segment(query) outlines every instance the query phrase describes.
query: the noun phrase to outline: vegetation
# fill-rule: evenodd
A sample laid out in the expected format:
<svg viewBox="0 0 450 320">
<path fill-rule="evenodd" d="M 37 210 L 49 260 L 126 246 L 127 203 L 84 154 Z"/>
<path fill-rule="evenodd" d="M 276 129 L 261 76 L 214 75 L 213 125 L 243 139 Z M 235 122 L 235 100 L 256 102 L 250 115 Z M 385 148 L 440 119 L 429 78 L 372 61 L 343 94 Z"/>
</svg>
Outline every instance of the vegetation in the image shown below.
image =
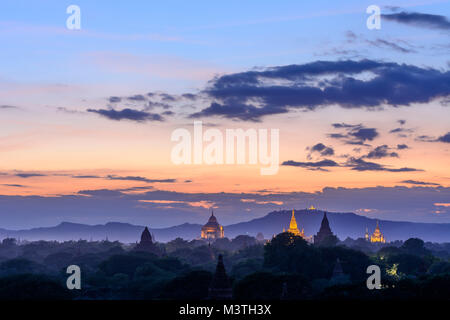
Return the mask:
<svg viewBox="0 0 450 320">
<path fill-rule="evenodd" d="M 226 269 L 233 285 L 233 295 L 235 299 L 374 299 L 448 299 L 450 295 L 450 244 L 425 243 L 419 239 L 410 239 L 404 242 L 397 242 L 379 246 L 359 240 L 348 239 L 342 242 L 331 241 L 320 246 L 311 245 L 301 238 L 283 232 L 267 243 L 248 236 L 240 236 L 234 239 L 223 239 L 210 244 L 200 240 L 187 241 L 179 238 L 165 244 L 158 244 L 166 254 L 159 257 L 153 254 L 134 250 L 134 246 L 110 241 L 89 242 L 84 240 L 63 242 L 43 241 L 18 243 L 15 239 L 4 239 L 0 245 L 0 299 L 169 299 L 206 299 L 219 254 L 223 255 Z M 73 264 L 80 266 L 82 273 L 82 290 L 67 290 L 66 285 L 66 267 Z M 373 263 L 381 267 L 383 288 L 379 290 L 368 290 L 365 283 L 368 276 L 365 269 Z M 336 272 L 338 261 L 343 272 Z"/>
</svg>

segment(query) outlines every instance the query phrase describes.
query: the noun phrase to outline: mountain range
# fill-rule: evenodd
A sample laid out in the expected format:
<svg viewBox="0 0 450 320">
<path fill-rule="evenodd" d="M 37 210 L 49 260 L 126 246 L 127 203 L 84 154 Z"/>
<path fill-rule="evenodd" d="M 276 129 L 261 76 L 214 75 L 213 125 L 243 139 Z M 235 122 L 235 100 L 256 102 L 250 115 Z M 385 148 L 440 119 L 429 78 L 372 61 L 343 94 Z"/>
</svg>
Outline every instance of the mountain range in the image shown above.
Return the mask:
<svg viewBox="0 0 450 320">
<path fill-rule="evenodd" d="M 40 240 L 55 240 L 60 241 L 84 239 L 89 240 L 102 240 L 107 239 L 111 241 L 117 240 L 126 243 L 133 243 L 139 240 L 144 227 L 127 223 L 111 222 L 101 225 L 90 225 L 67 222 L 62 222 L 56 226 L 36 228 L 25 230 L 12 230 L 0 229 L 0 238 L 12 237 L 17 239 L 33 241 Z M 379 220 L 380 228 L 388 241 L 403 240 L 414 237 L 433 242 L 450 242 L 450 224 L 422 223 L 395 221 Z M 261 231 L 267 240 L 268 239 L 288 228 L 291 217 L 291 211 L 273 211 L 263 217 L 240 223 L 224 226 L 225 236 L 231 239 L 239 235 L 247 235 L 254 236 Z M 366 227 L 371 234 L 376 226 L 376 220 L 352 213 L 326 212 L 333 233 L 343 240 L 349 237 L 354 239 L 364 237 Z M 167 228 L 149 228 L 157 241 L 166 242 L 179 237 L 187 240 L 191 240 L 199 237 L 202 225 L 187 223 Z M 318 232 L 323 216 L 323 210 L 294 210 L 299 229 L 304 229 L 305 235 L 312 235 Z M 220 215 L 217 217 L 220 224 Z"/>
</svg>

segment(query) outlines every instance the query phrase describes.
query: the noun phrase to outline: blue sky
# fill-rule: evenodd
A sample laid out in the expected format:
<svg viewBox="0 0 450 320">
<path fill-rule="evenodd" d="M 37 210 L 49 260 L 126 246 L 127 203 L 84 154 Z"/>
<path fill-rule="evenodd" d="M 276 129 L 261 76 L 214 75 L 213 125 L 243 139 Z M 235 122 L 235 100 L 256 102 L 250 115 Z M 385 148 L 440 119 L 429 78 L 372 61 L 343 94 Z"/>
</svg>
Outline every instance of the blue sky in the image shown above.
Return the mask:
<svg viewBox="0 0 450 320">
<path fill-rule="evenodd" d="M 126 54 L 159 60 L 163 58 L 181 60 L 185 63 L 198 63 L 199 67 L 215 69 L 219 72 L 228 72 L 248 68 L 306 62 L 318 59 L 334 59 L 342 56 L 333 53 L 333 49 L 363 50 L 366 56 L 412 63 L 423 63 L 421 56 L 392 52 L 386 52 L 385 48 L 377 48 L 366 43 L 346 44 L 346 33 L 350 31 L 369 40 L 380 38 L 395 42 L 399 39 L 412 42 L 418 47 L 447 42 L 448 34 L 438 30 L 432 33 L 428 30 L 382 21 L 382 30 L 367 30 L 365 22 L 368 16 L 364 11 L 373 1 L 314 1 L 310 2 L 298 1 L 231 1 L 222 2 L 216 1 L 129 1 L 11 1 L 5 0 L 0 7 L 0 17 L 1 25 L 0 40 L 8 45 L 3 47 L 0 58 L 3 79 L 14 81 L 42 81 L 68 83 L 94 83 L 100 81 L 119 83 L 125 80 L 136 82 L 162 80 L 157 76 L 149 77 L 133 73 L 121 74 L 120 81 L 114 71 L 92 69 L 92 55 L 99 52 L 121 55 Z M 449 15 L 450 7 L 448 1 L 424 1 L 418 2 L 401 1 L 377 4 L 387 13 L 386 6 L 398 6 L 408 10 Z M 65 11 L 69 4 L 77 4 L 81 9 L 82 31 L 65 31 L 65 22 L 68 16 Z M 207 75 L 171 84 L 167 79 L 163 79 L 165 89 L 178 91 L 200 86 L 207 79 Z M 427 65 L 439 67 L 446 66 L 441 53 L 427 54 Z"/>
</svg>

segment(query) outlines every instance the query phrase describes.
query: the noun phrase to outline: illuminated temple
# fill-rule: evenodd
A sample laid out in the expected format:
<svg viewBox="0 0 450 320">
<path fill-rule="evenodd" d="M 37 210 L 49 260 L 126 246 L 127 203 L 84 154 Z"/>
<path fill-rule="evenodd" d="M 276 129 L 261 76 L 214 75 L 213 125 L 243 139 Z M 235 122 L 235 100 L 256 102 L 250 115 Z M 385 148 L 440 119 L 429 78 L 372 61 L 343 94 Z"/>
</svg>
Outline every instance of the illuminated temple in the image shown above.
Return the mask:
<svg viewBox="0 0 450 320">
<path fill-rule="evenodd" d="M 224 230 L 223 226 L 219 224 L 215 216 L 214 215 L 213 210 L 211 216 L 206 224 L 202 227 L 201 232 L 201 238 L 204 239 L 213 239 L 224 238 Z"/>
<path fill-rule="evenodd" d="M 289 227 L 287 231 L 283 230 L 283 232 L 288 232 L 294 235 L 299 236 L 303 238 L 305 238 L 304 230 L 302 228 L 302 230 L 300 233 L 295 217 L 294 210 L 292 210 L 292 214 L 290 223 Z"/>
<path fill-rule="evenodd" d="M 385 243 L 386 241 L 383 234 L 380 229 L 378 220 L 377 223 L 375 230 L 371 236 L 370 237 L 370 242 L 375 243 Z M 369 236 L 367 228 L 365 237 L 369 242 Z"/>
</svg>

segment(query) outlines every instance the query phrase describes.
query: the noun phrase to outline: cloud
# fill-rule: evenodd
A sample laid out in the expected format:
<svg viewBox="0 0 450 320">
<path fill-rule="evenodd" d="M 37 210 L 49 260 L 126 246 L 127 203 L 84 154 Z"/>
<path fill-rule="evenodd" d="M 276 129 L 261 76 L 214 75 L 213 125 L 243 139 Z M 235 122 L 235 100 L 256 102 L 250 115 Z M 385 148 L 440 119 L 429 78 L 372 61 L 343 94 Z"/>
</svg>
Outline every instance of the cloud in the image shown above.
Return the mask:
<svg viewBox="0 0 450 320">
<path fill-rule="evenodd" d="M 408 149 L 409 147 L 408 145 L 404 144 L 398 144 L 397 147 L 398 150 Z"/>
<path fill-rule="evenodd" d="M 0 105 L 0 109 L 19 109 L 18 107 L 9 105 Z"/>
<path fill-rule="evenodd" d="M 439 15 L 429 14 L 410 12 L 398 12 L 400 13 L 384 14 L 381 15 L 383 19 L 396 22 L 420 27 L 424 27 L 433 29 L 450 30 L 450 22 L 445 16 Z"/>
<path fill-rule="evenodd" d="M 191 115 L 193 117 L 219 116 L 246 121 L 256 121 L 267 115 L 284 113 L 297 109 L 310 111 L 322 106 L 337 105 L 346 108 L 380 108 L 387 105 L 392 106 L 408 106 L 413 103 L 426 103 L 438 98 L 444 98 L 450 94 L 450 72 L 410 65 L 376 61 L 367 59 L 358 61 L 347 60 L 337 61 L 317 61 L 305 64 L 280 66 L 225 75 L 214 78 L 203 92 L 209 99 L 213 100 L 209 106 Z"/>
<path fill-rule="evenodd" d="M 426 182 L 414 180 L 404 180 L 399 182 L 402 183 L 416 185 L 429 185 L 440 186 L 440 184 L 436 183 Z"/>
<path fill-rule="evenodd" d="M 149 179 L 144 177 L 136 176 L 124 176 L 126 177 L 112 175 L 109 175 L 105 178 L 109 180 L 114 180 L 133 181 L 140 181 L 150 183 L 175 183 L 176 181 L 176 179 Z"/>
<path fill-rule="evenodd" d="M 21 188 L 27 188 L 29 187 L 24 185 L 18 184 L 2 184 L 2 186 L 10 187 Z"/>
<path fill-rule="evenodd" d="M 375 128 L 367 128 L 360 124 L 355 125 L 343 123 L 335 123 L 331 125 L 338 129 L 344 130 L 345 133 L 336 133 L 328 134 L 329 137 L 342 140 L 347 144 L 363 145 L 367 141 L 371 141 L 380 135 Z"/>
<path fill-rule="evenodd" d="M 108 101 L 111 103 L 116 103 L 121 102 L 122 99 L 119 97 L 116 96 L 112 96 L 108 98 Z"/>
<path fill-rule="evenodd" d="M 15 173 L 17 174 L 13 174 L 17 177 L 23 178 L 40 177 L 46 176 L 45 174 L 35 173 Z"/>
<path fill-rule="evenodd" d="M 403 128 L 399 127 L 400 128 L 396 128 L 389 131 L 389 133 L 411 133 L 415 131 L 412 129 L 407 128 Z"/>
<path fill-rule="evenodd" d="M 264 193 L 221 193 L 189 193 L 155 190 L 143 193 L 127 193 L 115 190 L 83 190 L 74 195 L 41 197 L 37 196 L 1 196 L 0 212 L 15 212 L 2 218 L 2 228 L 17 229 L 36 227 L 53 226 L 63 221 L 69 221 L 77 223 L 98 224 L 113 221 L 153 226 L 154 228 L 172 226 L 188 222 L 204 224 L 209 216 L 209 211 L 201 207 L 193 207 L 187 203 L 202 202 L 213 202 L 217 208 L 221 224 L 227 225 L 261 217 L 274 210 L 279 210 L 277 203 L 282 202 L 284 207 L 299 209 L 305 208 L 312 204 L 321 209 L 325 209 L 335 212 L 354 212 L 361 208 L 369 208 L 377 210 L 370 218 L 394 220 L 450 223 L 449 207 L 442 207 L 448 214 L 437 216 L 433 214 L 436 204 L 449 204 L 450 188 L 435 186 L 397 186 L 395 187 L 372 187 L 362 188 L 326 187 L 319 191 L 309 192 L 278 192 L 264 189 Z M 174 201 L 184 201 L 170 209 L 162 208 L 161 204 L 148 202 L 139 207 L 139 200 Z M 365 230 L 355 230 L 355 237 L 360 236 Z M 242 199 L 252 199 L 243 203 Z"/>
<path fill-rule="evenodd" d="M 112 109 L 88 109 L 87 112 L 97 113 L 98 114 L 109 119 L 118 121 L 123 120 L 130 120 L 138 122 L 153 121 L 161 121 L 165 120 L 158 114 L 156 114 L 127 108 L 119 111 Z"/>
<path fill-rule="evenodd" d="M 101 176 L 93 175 L 73 175 L 72 178 L 81 179 L 98 179 L 102 178 Z"/>
<path fill-rule="evenodd" d="M 422 135 L 417 137 L 416 140 L 424 142 L 439 142 L 450 143 L 450 132 L 448 132 L 448 133 L 444 135 L 437 138 L 426 135 Z"/>
<path fill-rule="evenodd" d="M 145 96 L 138 94 L 139 95 L 134 95 L 126 98 L 129 99 L 127 100 L 142 102 L 140 101 L 145 101 L 147 100 Z"/>
<path fill-rule="evenodd" d="M 441 142 L 450 143 L 450 132 L 448 132 L 448 133 L 438 138 L 437 141 Z"/>
<path fill-rule="evenodd" d="M 330 147 L 328 147 L 321 143 L 317 143 L 317 144 L 311 147 L 310 150 L 312 152 L 316 152 L 320 153 L 321 156 L 330 156 L 334 155 L 334 149 Z"/>
<path fill-rule="evenodd" d="M 347 161 L 346 166 L 351 168 L 351 170 L 362 171 L 376 171 L 399 172 L 408 172 L 423 171 L 423 170 L 412 168 L 405 167 L 401 168 L 391 168 L 387 167 L 384 165 L 372 162 L 370 162 L 366 161 L 361 158 L 356 158 L 352 157 Z"/>
<path fill-rule="evenodd" d="M 191 118 L 198 118 L 212 116 L 222 116 L 227 118 L 248 121 L 252 121 L 256 122 L 260 121 L 261 117 L 268 115 L 284 113 L 288 112 L 287 108 L 265 107 L 260 108 L 250 104 L 245 104 L 237 102 L 229 102 L 229 104 L 220 104 L 213 101 L 210 106 L 204 109 L 189 116 Z"/>
<path fill-rule="evenodd" d="M 389 157 L 399 157 L 398 153 L 394 152 L 389 152 L 389 148 L 390 149 L 387 145 L 382 145 L 377 147 L 372 150 L 365 156 L 363 157 L 370 159 L 379 159 Z"/>
<path fill-rule="evenodd" d="M 297 162 L 292 160 L 284 161 L 281 166 L 289 166 L 300 167 L 317 170 L 325 170 L 321 168 L 328 167 L 339 167 L 339 164 L 332 160 L 326 159 L 323 160 L 315 162 Z"/>
<path fill-rule="evenodd" d="M 366 40 L 366 42 L 376 47 L 381 48 L 388 48 L 403 53 L 415 53 L 416 51 L 412 49 L 406 48 L 401 46 L 396 43 L 382 39 L 377 38 L 379 39 L 373 40 Z"/>
</svg>

